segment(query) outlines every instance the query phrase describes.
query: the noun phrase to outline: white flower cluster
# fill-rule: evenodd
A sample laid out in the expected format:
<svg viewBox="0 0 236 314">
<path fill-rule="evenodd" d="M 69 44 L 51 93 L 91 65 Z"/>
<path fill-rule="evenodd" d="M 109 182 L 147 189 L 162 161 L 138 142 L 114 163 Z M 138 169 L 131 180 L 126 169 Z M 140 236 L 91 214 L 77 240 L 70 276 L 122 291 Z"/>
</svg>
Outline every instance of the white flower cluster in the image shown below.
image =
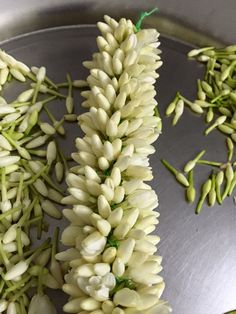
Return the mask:
<svg viewBox="0 0 236 314">
<path fill-rule="evenodd" d="M 2 87 L 6 82 L 8 78 L 9 74 L 10 74 L 16 79 L 22 82 L 26 82 L 26 77 L 30 70 L 25 64 L 17 60 L 2 50 L 0 50 L 0 92 L 2 89 Z"/>
<path fill-rule="evenodd" d="M 158 75 L 156 71 L 162 64 L 159 54 L 158 32 L 154 29 L 144 29 L 137 32 L 132 22 L 123 18 L 118 22 L 108 16 L 104 16 L 105 23 L 99 22 L 98 27 L 103 35 L 97 37 L 98 52 L 93 54 L 93 60 L 84 62 L 84 66 L 91 70 L 87 80 L 90 89 L 81 93 L 86 99 L 82 104 L 89 110 L 78 117 L 80 126 L 85 134 L 83 138 L 76 138 L 77 152 L 71 155 L 78 165 L 73 167 L 67 177 L 68 190 L 70 195 L 65 198 L 63 203 L 73 205 L 73 209 L 64 209 L 64 215 L 71 222 L 62 235 L 62 243 L 73 247 L 58 254 L 56 258 L 69 264 L 70 270 L 65 277 L 66 283 L 62 289 L 71 296 L 69 301 L 64 307 L 64 311 L 69 313 L 118 314 L 166 314 L 172 310 L 160 297 L 164 289 L 163 279 L 158 274 L 162 269 L 161 264 L 162 258 L 156 254 L 159 237 L 151 234 L 158 223 L 159 212 L 154 211 L 158 204 L 157 194 L 146 182 L 153 178 L 148 156 L 154 153 L 156 149 L 151 145 L 159 136 L 161 129 L 161 120 L 156 112 L 157 103 L 154 98 L 156 94 L 154 84 Z"/>
</svg>

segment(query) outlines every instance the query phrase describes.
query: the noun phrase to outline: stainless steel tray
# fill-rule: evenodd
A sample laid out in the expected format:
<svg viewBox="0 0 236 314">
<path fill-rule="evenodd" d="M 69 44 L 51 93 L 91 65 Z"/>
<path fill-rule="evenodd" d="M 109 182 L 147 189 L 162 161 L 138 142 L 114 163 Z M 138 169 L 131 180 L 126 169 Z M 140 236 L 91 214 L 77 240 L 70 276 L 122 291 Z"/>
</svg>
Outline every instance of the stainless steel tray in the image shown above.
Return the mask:
<svg viewBox="0 0 236 314">
<path fill-rule="evenodd" d="M 81 1 L 63 0 L 51 1 L 1 0 L 0 5 L 0 47 L 29 65 L 47 65 L 49 76 L 58 82 L 64 80 L 64 74 L 69 71 L 74 78 L 86 77 L 86 73 L 81 64 L 83 60 L 89 59 L 96 48 L 95 39 L 97 32 L 96 28 L 89 25 L 101 19 L 103 14 L 110 14 L 116 17 L 137 17 L 140 11 L 158 5 L 162 13 L 148 19 L 146 26 L 156 27 L 164 34 L 161 38 L 164 64 L 160 71 L 157 87 L 160 112 L 163 118 L 163 134 L 156 144 L 157 152 L 151 159 L 155 177 L 152 184 L 159 194 L 161 219 L 157 232 L 161 237 L 159 252 L 163 256 L 164 276 L 166 284 L 164 296 L 171 303 L 174 314 L 221 314 L 236 307 L 236 208 L 231 198 L 225 201 L 223 206 L 208 208 L 204 207 L 200 216 L 195 216 L 193 207 L 186 204 L 183 191 L 160 163 L 160 158 L 165 158 L 174 164 L 182 166 L 192 156 L 201 149 L 207 149 L 207 157 L 220 160 L 226 160 L 223 137 L 214 132 L 207 137 L 203 137 L 204 121 L 188 111 L 184 116 L 176 128 L 171 127 L 170 121 L 164 117 L 165 108 L 177 90 L 192 99 L 195 95 L 195 80 L 203 75 L 203 68 L 194 62 L 187 60 L 186 55 L 192 44 L 202 45 L 211 44 L 219 45 L 236 41 L 234 29 L 236 5 L 235 0 L 223 3 L 219 0 L 211 1 L 147 1 Z M 73 151 L 73 139 L 81 133 L 78 128 L 73 128 L 67 124 L 69 139 L 63 140 L 66 153 Z M 51 295 L 56 301 L 59 314 L 66 298 L 59 291 Z M 198 187 L 209 170 L 203 166 L 200 171 Z M 5 93 L 12 98 L 16 90 L 8 89 Z M 80 112 L 80 97 L 77 95 L 77 112 Z M 57 103 L 55 113 L 59 107 L 59 115 L 65 109 Z M 78 26 L 68 26 L 72 24 L 78 24 Z"/>
</svg>

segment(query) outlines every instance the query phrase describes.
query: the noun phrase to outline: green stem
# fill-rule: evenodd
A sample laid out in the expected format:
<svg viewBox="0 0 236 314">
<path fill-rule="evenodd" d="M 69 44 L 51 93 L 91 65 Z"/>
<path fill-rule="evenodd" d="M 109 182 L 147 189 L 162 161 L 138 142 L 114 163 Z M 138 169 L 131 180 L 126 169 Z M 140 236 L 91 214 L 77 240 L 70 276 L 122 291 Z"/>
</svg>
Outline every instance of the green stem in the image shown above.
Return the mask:
<svg viewBox="0 0 236 314">
<path fill-rule="evenodd" d="M 19 281 L 15 283 L 10 287 L 6 289 L 4 293 L 3 298 L 5 298 L 8 294 L 9 293 L 20 288 L 26 284 L 31 278 L 31 275 L 28 275 Z"/>
<path fill-rule="evenodd" d="M 68 96 L 72 97 L 72 90 L 73 86 L 70 74 L 67 74 L 66 77 L 67 77 L 68 87 Z"/>
<path fill-rule="evenodd" d="M 43 218 L 43 216 L 40 216 L 36 217 L 26 221 L 25 224 L 25 226 L 28 226 L 32 224 L 37 223 L 40 221 L 41 222 Z"/>
<path fill-rule="evenodd" d="M 67 96 L 57 92 L 53 90 L 50 90 L 50 88 L 47 92 L 47 93 L 52 95 L 56 97 L 66 99 Z"/>
<path fill-rule="evenodd" d="M 7 199 L 7 195 L 6 180 L 6 171 L 5 167 L 2 168 L 1 179 L 1 190 L 2 202 L 6 201 Z"/>
<path fill-rule="evenodd" d="M 175 175 L 179 172 L 171 165 L 170 166 L 170 162 L 169 164 L 165 159 L 162 159 L 161 161 L 164 166 L 173 174 Z"/>
<path fill-rule="evenodd" d="M 199 214 L 200 213 L 204 202 L 207 195 L 202 193 L 202 194 L 199 199 L 195 212 L 197 214 Z"/>
<path fill-rule="evenodd" d="M 23 253 L 23 257 L 25 258 L 29 257 L 29 258 L 36 253 L 37 253 L 37 252 L 40 247 L 40 251 L 39 253 L 43 250 L 48 248 L 51 247 L 50 241 L 51 243 L 51 238 L 46 239 L 38 248 L 36 248 L 32 249 Z"/>
<path fill-rule="evenodd" d="M 189 185 L 189 186 L 193 186 L 193 171 L 192 169 L 189 173 L 188 177 Z"/>
<path fill-rule="evenodd" d="M 183 100 L 187 105 L 192 106 L 193 104 L 194 103 L 190 101 L 186 98 L 180 94 L 179 93 L 179 98 Z"/>
<path fill-rule="evenodd" d="M 11 223 L 5 218 L 2 218 L 1 222 L 5 228 L 5 229 L 9 229 L 11 225 Z M 11 214 L 9 212 L 11 211 L 9 210 L 5 212 L 6 214 L 6 216 L 5 217 L 9 216 Z"/>
<path fill-rule="evenodd" d="M 56 99 L 58 97 L 56 96 L 52 96 L 50 97 L 49 97 L 43 100 L 41 100 L 41 102 L 43 105 L 43 106 L 48 103 L 51 102 L 51 101 Z"/>
<path fill-rule="evenodd" d="M 59 235 L 59 227 L 56 227 L 54 231 L 54 233 L 52 243 L 51 258 L 52 261 L 55 260 L 55 256 L 57 252 L 58 243 Z"/>
<path fill-rule="evenodd" d="M 2 260 L 4 264 L 6 267 L 7 268 L 10 264 L 10 262 L 3 248 L 2 244 L 2 240 L 0 238 L 0 255 L 2 258 Z"/>
<path fill-rule="evenodd" d="M 158 8 L 157 7 L 148 12 L 141 12 L 140 18 L 139 19 L 135 25 L 136 31 L 136 32 L 140 31 L 142 23 L 145 18 L 146 17 L 152 14 L 157 11 L 158 11 Z"/>
<path fill-rule="evenodd" d="M 36 76 L 31 72 L 29 72 L 25 75 L 29 77 L 27 78 L 29 78 L 34 82 L 36 82 L 37 81 Z"/>
<path fill-rule="evenodd" d="M 47 106 L 44 106 L 44 110 L 45 110 L 48 116 L 52 123 L 55 123 L 56 121 L 55 117 L 54 117 L 50 111 Z"/>
<path fill-rule="evenodd" d="M 57 90 L 58 89 L 57 84 L 56 84 L 50 79 L 46 76 L 45 77 L 45 82 L 49 85 Z"/>
<path fill-rule="evenodd" d="M 42 243 L 39 247 L 35 249 L 31 255 L 27 258 L 26 262 L 29 264 L 47 247 L 49 246 L 47 245 L 51 242 L 51 238 L 48 238 L 47 240 Z"/>
<path fill-rule="evenodd" d="M 23 187 L 24 177 L 24 173 L 22 172 L 20 176 L 20 179 L 18 187 L 16 199 L 16 203 L 19 204 L 21 199 Z"/>
<path fill-rule="evenodd" d="M 11 105 L 15 108 L 22 107 L 23 106 L 27 106 L 31 105 L 31 102 L 28 101 L 28 102 L 19 103 L 18 101 L 15 101 L 9 104 Z"/>
<path fill-rule="evenodd" d="M 55 86 L 57 86 L 57 88 L 68 88 L 69 85 L 68 82 L 61 82 L 63 83 L 59 83 Z"/>
<path fill-rule="evenodd" d="M 46 166 L 42 167 L 40 171 L 27 181 L 25 183 L 26 185 L 30 185 L 34 183 L 41 175 L 42 177 L 42 174 L 46 172 L 47 168 L 49 168 L 49 167 L 48 165 L 44 165 Z"/>
<path fill-rule="evenodd" d="M 229 192 L 231 187 L 231 185 L 233 181 L 232 179 L 231 181 L 227 181 L 224 191 L 222 195 L 222 201 L 225 199 Z"/>
<path fill-rule="evenodd" d="M 40 295 L 43 295 L 43 267 L 41 267 L 39 272 L 38 279 L 37 293 Z"/>
<path fill-rule="evenodd" d="M 33 280 L 31 280 L 23 287 L 21 287 L 20 291 L 18 293 L 14 294 L 14 295 L 11 300 L 13 302 L 14 302 L 22 296 L 25 292 L 31 288 L 32 288 L 33 284 Z"/>
<path fill-rule="evenodd" d="M 216 197 L 219 204 L 222 204 L 222 199 L 220 185 L 216 183 Z"/>
<path fill-rule="evenodd" d="M 24 212 L 24 213 L 20 219 L 17 223 L 17 224 L 19 227 L 23 227 L 27 219 L 28 219 L 33 208 L 38 199 L 38 198 L 36 195 L 33 199 L 33 200 L 29 206 L 28 206 Z"/>
<path fill-rule="evenodd" d="M 5 283 L 4 279 L 1 279 L 0 286 L 0 295 L 2 295 L 2 291 L 4 287 Z M 4 291 L 5 291 L 5 290 L 4 289 Z M 4 297 L 3 296 L 3 298 L 4 298 Z"/>
<path fill-rule="evenodd" d="M 19 207 L 13 208 L 1 214 L 0 215 L 0 221 L 1 221 L 7 217 L 8 216 L 13 214 L 22 208 L 22 206 L 17 206 Z"/>
<path fill-rule="evenodd" d="M 219 167 L 221 167 L 222 163 L 209 161 L 207 160 L 198 160 L 197 163 L 200 164 L 212 166 Z"/>
<path fill-rule="evenodd" d="M 65 168 L 66 172 L 68 171 L 68 167 L 67 162 L 64 155 L 59 146 L 57 142 L 57 150 L 64 165 L 64 170 Z"/>
<path fill-rule="evenodd" d="M 37 132 L 36 132 L 33 134 L 29 136 L 25 137 L 18 141 L 19 146 L 21 146 L 26 143 L 34 139 L 34 138 L 38 138 L 37 137 L 42 135 L 43 133 L 41 130 Z"/>
<path fill-rule="evenodd" d="M 23 248 L 21 238 L 21 229 L 19 226 L 17 229 L 17 235 L 16 239 L 17 245 L 17 250 L 20 257 L 22 257 L 23 253 Z"/>
<path fill-rule="evenodd" d="M 2 130 L 2 135 L 8 140 L 11 145 L 17 149 L 17 150 L 21 148 L 19 144 L 10 137 L 12 136 L 9 136 L 9 134 L 3 131 Z"/>
<path fill-rule="evenodd" d="M 21 313 L 19 314 L 27 314 L 25 307 L 23 298 L 20 298 L 19 305 L 20 303 L 20 309 Z"/>
<path fill-rule="evenodd" d="M 35 84 L 34 92 L 32 100 L 32 104 L 35 104 L 36 102 L 37 97 L 39 92 L 40 86 L 42 82 L 41 81 L 37 81 L 36 86 Z"/>
<path fill-rule="evenodd" d="M 203 150 L 198 154 L 197 155 L 193 160 L 193 161 L 198 162 L 200 159 L 206 152 L 207 151 Z"/>
<path fill-rule="evenodd" d="M 231 183 L 228 193 L 229 197 L 231 195 L 236 185 L 236 170 L 234 173 L 234 177 Z"/>
</svg>

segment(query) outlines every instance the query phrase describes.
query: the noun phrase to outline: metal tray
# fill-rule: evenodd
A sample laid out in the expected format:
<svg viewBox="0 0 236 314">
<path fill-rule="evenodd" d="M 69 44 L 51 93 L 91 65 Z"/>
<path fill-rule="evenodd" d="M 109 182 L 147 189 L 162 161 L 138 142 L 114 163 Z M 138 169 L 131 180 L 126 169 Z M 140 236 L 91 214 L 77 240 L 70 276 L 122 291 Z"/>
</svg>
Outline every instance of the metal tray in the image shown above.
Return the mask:
<svg viewBox="0 0 236 314">
<path fill-rule="evenodd" d="M 62 0 L 52 1 L 2 0 L 0 4 L 0 46 L 14 56 L 29 65 L 46 65 L 50 77 L 58 82 L 63 81 L 65 72 L 70 72 L 75 79 L 86 77 L 87 73 L 81 64 L 83 60 L 89 59 L 96 49 L 95 38 L 98 33 L 94 26 L 89 25 L 101 19 L 103 14 L 110 14 L 115 17 L 137 17 L 140 11 L 158 5 L 161 11 L 159 15 L 150 17 L 144 26 L 156 27 L 162 32 L 161 45 L 164 64 L 160 71 L 160 78 L 157 85 L 159 107 L 163 120 L 163 134 L 156 144 L 157 152 L 151 159 L 155 177 L 152 184 L 159 194 L 161 219 L 157 232 L 161 237 L 159 252 L 163 257 L 164 276 L 166 284 L 166 289 L 163 297 L 169 301 L 175 314 L 222 314 L 236 307 L 236 239 L 236 208 L 231 198 L 225 201 L 223 206 L 208 208 L 204 207 L 200 216 L 195 216 L 193 206 L 188 206 L 184 199 L 184 192 L 160 163 L 160 158 L 165 158 L 175 165 L 181 166 L 201 149 L 207 149 L 207 158 L 222 160 L 226 159 L 223 138 L 216 131 L 207 137 L 203 137 L 204 123 L 202 119 L 189 112 L 184 115 L 177 127 L 173 128 L 169 120 L 164 117 L 165 108 L 177 90 L 190 98 L 195 98 L 195 80 L 203 75 L 203 68 L 194 62 L 187 60 L 186 55 L 192 44 L 201 45 L 212 44 L 219 45 L 236 41 L 234 29 L 236 5 L 235 1 L 228 1 L 222 9 L 222 1 L 166 1 L 122 1 L 82 1 Z M 72 128 L 68 123 L 67 128 L 69 136 L 63 143 L 66 153 L 73 151 L 73 139 L 82 134 L 78 128 Z M 58 307 L 58 313 L 62 313 L 62 305 L 66 299 L 61 292 L 51 293 Z M 209 170 L 202 166 L 197 183 L 198 187 Z M 9 88 L 5 93 L 12 98 L 16 91 Z M 80 97 L 77 95 L 77 112 L 80 113 Z M 65 110 L 57 102 L 55 112 Z M 68 26 L 72 24 L 79 24 L 76 26 Z M 55 227 L 55 221 L 50 223 Z"/>
</svg>

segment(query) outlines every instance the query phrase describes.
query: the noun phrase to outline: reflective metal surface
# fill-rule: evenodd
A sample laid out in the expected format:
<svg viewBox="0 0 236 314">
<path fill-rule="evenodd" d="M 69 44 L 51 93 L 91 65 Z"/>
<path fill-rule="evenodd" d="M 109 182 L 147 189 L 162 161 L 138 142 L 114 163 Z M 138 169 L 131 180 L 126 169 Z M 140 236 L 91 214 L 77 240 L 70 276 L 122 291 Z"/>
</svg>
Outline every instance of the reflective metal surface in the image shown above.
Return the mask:
<svg viewBox="0 0 236 314">
<path fill-rule="evenodd" d="M 90 24 L 100 19 L 105 12 L 116 16 L 137 17 L 140 11 L 157 5 L 161 10 L 160 16 L 148 19 L 148 24 L 158 28 L 166 35 L 173 38 L 162 37 L 162 56 L 164 64 L 160 71 L 161 75 L 157 85 L 159 106 L 163 119 L 163 134 L 156 144 L 157 152 L 151 159 L 155 177 L 152 184 L 159 194 L 160 204 L 160 224 L 157 231 L 161 238 L 159 252 L 163 256 L 164 276 L 166 284 L 164 296 L 171 303 L 174 314 L 221 314 L 236 307 L 236 208 L 231 198 L 225 201 L 223 206 L 208 208 L 204 207 L 201 215 L 195 216 L 193 206 L 188 206 L 184 199 L 184 191 L 160 163 L 160 158 L 165 158 L 173 164 L 180 167 L 189 159 L 202 149 L 207 149 L 206 158 L 223 161 L 227 158 L 225 151 L 223 138 L 218 132 L 213 132 L 207 137 L 203 137 L 204 121 L 188 111 L 174 129 L 169 120 L 163 116 L 165 108 L 177 90 L 194 100 L 196 90 L 195 83 L 196 79 L 202 76 L 203 70 L 201 66 L 192 61 L 187 60 L 186 53 L 191 47 L 176 41 L 173 37 L 196 44 L 227 43 L 236 41 L 234 29 L 236 8 L 235 0 L 223 2 L 219 0 L 211 1 L 166 1 L 138 1 L 66 1 L 60 0 L 52 1 L 0 0 L 0 19 L 1 39 L 10 38 L 33 30 L 42 29 L 53 26 L 75 24 Z M 58 82 L 64 80 L 64 74 L 69 71 L 75 79 L 85 77 L 86 73 L 81 64 L 83 60 L 88 59 L 96 48 L 95 39 L 97 32 L 92 26 L 82 27 L 76 26 L 59 28 L 36 32 L 3 42 L 0 46 L 11 54 L 29 65 L 47 65 L 49 76 Z M 67 127 L 69 139 L 62 141 L 67 155 L 73 149 L 72 140 L 81 133 L 78 128 L 72 128 L 69 123 Z M 62 305 L 65 299 L 60 291 L 52 294 L 58 306 L 58 313 L 62 313 Z M 198 188 L 210 170 L 207 167 L 202 166 L 196 179 Z M 64 109 L 63 104 L 55 103 L 56 111 L 61 115 Z M 12 98 L 16 91 L 9 87 L 5 94 Z M 80 112 L 80 99 L 77 94 L 77 112 Z"/>
</svg>

